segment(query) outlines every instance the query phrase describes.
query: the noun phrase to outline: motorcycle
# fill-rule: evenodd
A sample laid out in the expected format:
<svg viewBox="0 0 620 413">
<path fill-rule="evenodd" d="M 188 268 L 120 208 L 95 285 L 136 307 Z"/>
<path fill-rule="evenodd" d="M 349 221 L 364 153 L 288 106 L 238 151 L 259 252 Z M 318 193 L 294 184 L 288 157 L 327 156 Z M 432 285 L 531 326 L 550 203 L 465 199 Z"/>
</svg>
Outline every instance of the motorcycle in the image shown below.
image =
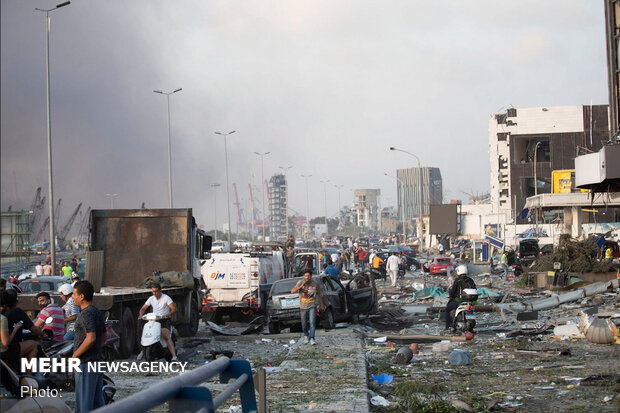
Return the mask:
<svg viewBox="0 0 620 413">
<path fill-rule="evenodd" d="M 172 356 L 167 344 L 161 335 L 161 325 L 160 321 L 164 317 L 157 316 L 153 313 L 150 313 L 143 316 L 142 319 L 148 322 L 143 326 L 141 341 L 142 350 L 145 360 L 150 362 L 164 357 L 170 363 Z M 171 330 L 171 338 L 174 344 L 176 342 L 176 333 L 174 327 Z"/>
<path fill-rule="evenodd" d="M 116 333 L 112 327 L 113 324 L 118 323 L 118 320 L 109 320 L 109 312 L 106 312 L 105 319 L 105 323 L 107 338 L 104 344 L 103 349 L 104 359 L 109 362 L 113 361 L 119 357 L 119 352 L 118 347 L 120 340 L 120 336 Z"/>
<path fill-rule="evenodd" d="M 41 339 L 37 344 L 37 349 L 38 357 L 51 358 L 69 358 L 73 353 L 74 345 L 72 340 L 58 341 L 51 341 L 51 331 L 46 329 L 42 332 L 50 339 Z M 38 388 L 49 388 L 60 389 L 68 391 L 75 391 L 75 386 L 74 373 L 70 372 L 55 372 L 37 373 L 33 375 L 38 384 Z M 117 390 L 114 382 L 109 376 L 104 373 L 103 376 L 103 388 L 102 388 L 105 404 L 112 403 L 115 394 Z M 48 317 L 45 322 L 48 325 L 53 322 L 53 317 Z"/>
<path fill-rule="evenodd" d="M 461 296 L 462 301 L 456 309 L 451 311 L 452 321 L 453 319 L 452 328 L 453 332 L 460 332 L 464 333 L 467 332 L 474 333 L 474 328 L 476 324 L 476 316 L 473 309 L 473 304 L 478 298 L 478 294 L 477 289 L 471 288 L 467 288 L 462 291 Z"/>
</svg>

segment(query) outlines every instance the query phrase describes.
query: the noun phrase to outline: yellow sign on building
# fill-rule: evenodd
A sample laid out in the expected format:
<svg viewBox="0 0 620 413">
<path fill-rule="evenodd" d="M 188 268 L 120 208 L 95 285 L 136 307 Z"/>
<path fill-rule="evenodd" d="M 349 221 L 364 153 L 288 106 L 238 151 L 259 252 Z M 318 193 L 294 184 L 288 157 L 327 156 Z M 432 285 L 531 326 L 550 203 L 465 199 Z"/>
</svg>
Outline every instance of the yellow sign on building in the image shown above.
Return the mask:
<svg viewBox="0 0 620 413">
<path fill-rule="evenodd" d="M 552 193 L 565 193 L 584 192 L 588 192 L 588 190 L 581 189 L 575 188 L 575 169 L 568 169 L 566 170 L 556 170 L 552 171 Z"/>
</svg>

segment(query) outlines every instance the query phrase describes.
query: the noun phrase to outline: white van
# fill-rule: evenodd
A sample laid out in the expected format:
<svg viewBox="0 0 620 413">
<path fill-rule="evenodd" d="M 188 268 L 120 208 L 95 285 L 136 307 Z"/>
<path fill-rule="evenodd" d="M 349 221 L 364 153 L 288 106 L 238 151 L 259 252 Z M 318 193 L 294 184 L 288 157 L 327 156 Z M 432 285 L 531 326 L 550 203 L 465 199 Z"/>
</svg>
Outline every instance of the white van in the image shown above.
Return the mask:
<svg viewBox="0 0 620 413">
<path fill-rule="evenodd" d="M 264 304 L 272 284 L 276 281 L 285 277 L 284 267 L 282 261 L 268 252 L 258 253 L 231 253 L 213 254 L 201 267 L 202 280 L 204 284 L 203 305 L 202 317 L 205 322 L 210 321 L 220 323 L 223 316 L 227 315 L 234 320 L 239 320 L 244 316 L 260 313 L 264 310 Z"/>
</svg>

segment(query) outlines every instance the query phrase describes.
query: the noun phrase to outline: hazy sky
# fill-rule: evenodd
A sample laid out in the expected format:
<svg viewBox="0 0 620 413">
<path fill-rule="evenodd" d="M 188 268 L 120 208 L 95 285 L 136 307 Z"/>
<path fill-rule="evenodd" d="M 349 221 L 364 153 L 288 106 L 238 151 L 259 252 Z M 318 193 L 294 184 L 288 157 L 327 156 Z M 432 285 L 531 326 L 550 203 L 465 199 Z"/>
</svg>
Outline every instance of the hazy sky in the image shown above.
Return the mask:
<svg viewBox="0 0 620 413">
<path fill-rule="evenodd" d="M 336 215 L 339 194 L 334 184 L 342 185 L 342 205 L 351 204 L 355 188 L 381 188 L 383 207 L 396 203 L 396 181 L 383 173 L 417 165 L 413 158 L 387 149 L 393 145 L 417 154 L 425 166 L 440 167 L 447 200 L 489 191 L 488 118 L 504 108 L 607 103 L 603 1 L 560 0 L 496 1 L 297 1 L 73 0 L 72 4 L 51 13 L 50 55 L 55 199 L 63 198 L 63 221 L 80 201 L 97 209 L 110 206 L 106 193 L 118 193 L 117 208 L 168 207 L 166 98 L 152 91 L 184 89 L 170 97 L 174 207 L 192 207 L 200 224 L 213 228 L 213 193 L 209 183 L 219 182 L 217 213 L 220 229 L 226 213 L 224 139 L 213 132 L 236 130 L 228 139 L 230 184 L 236 182 L 242 207 L 248 203 L 248 183 L 254 183 L 256 207 L 260 208 L 260 161 L 253 151 L 271 151 L 265 159 L 265 178 L 289 165 L 290 208 L 306 215 L 306 186 L 299 174 L 310 174 L 310 216 L 324 215 L 322 179 L 328 179 L 328 215 Z M 47 193 L 45 15 L 33 8 L 53 8 L 56 1 L 1 0 L 1 208 L 27 209 L 38 185 Z"/>
</svg>

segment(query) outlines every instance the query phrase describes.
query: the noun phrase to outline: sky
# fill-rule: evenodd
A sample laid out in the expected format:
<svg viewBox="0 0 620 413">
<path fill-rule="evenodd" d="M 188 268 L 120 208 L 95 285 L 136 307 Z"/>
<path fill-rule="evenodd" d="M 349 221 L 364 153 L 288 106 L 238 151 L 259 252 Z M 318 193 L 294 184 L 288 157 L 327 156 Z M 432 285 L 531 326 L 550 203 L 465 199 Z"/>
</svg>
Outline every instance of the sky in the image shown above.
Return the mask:
<svg viewBox="0 0 620 413">
<path fill-rule="evenodd" d="M 226 220 L 226 178 L 224 138 L 214 133 L 236 131 L 227 138 L 232 225 L 236 216 L 232 186 L 235 182 L 241 207 L 249 210 L 248 184 L 253 184 L 256 209 L 261 209 L 261 161 L 253 152 L 271 152 L 263 158 L 265 179 L 287 167 L 290 213 L 306 215 L 306 186 L 301 174 L 312 175 L 308 180 L 309 216 L 324 216 L 324 179 L 326 187 L 328 216 L 336 216 L 339 199 L 342 206 L 352 204 L 354 188 L 381 188 L 383 207 L 396 204 L 396 180 L 383 174 L 418 165 L 413 157 L 389 150 L 390 145 L 417 154 L 423 166 L 440 167 L 446 201 L 489 192 L 488 120 L 509 107 L 533 107 L 608 103 L 603 1 L 558 0 L 480 1 L 465 2 L 441 1 L 300 0 L 296 1 L 245 0 L 209 1 L 116 0 L 96 1 L 73 0 L 70 5 L 51 12 L 50 55 L 54 199 L 62 198 L 61 221 L 65 221 L 79 202 L 94 208 L 109 208 L 112 193 L 116 208 L 168 207 L 168 133 L 167 98 L 152 91 L 183 89 L 169 97 L 174 207 L 192 207 L 199 224 L 213 229 L 215 205 L 219 229 Z M 51 9 L 58 3 L 47 0 L 0 0 L 0 113 L 1 209 L 28 209 L 38 186 L 47 194 L 46 48 L 45 15 L 33 8 Z M 212 183 L 222 184 L 214 193 Z"/>
</svg>

